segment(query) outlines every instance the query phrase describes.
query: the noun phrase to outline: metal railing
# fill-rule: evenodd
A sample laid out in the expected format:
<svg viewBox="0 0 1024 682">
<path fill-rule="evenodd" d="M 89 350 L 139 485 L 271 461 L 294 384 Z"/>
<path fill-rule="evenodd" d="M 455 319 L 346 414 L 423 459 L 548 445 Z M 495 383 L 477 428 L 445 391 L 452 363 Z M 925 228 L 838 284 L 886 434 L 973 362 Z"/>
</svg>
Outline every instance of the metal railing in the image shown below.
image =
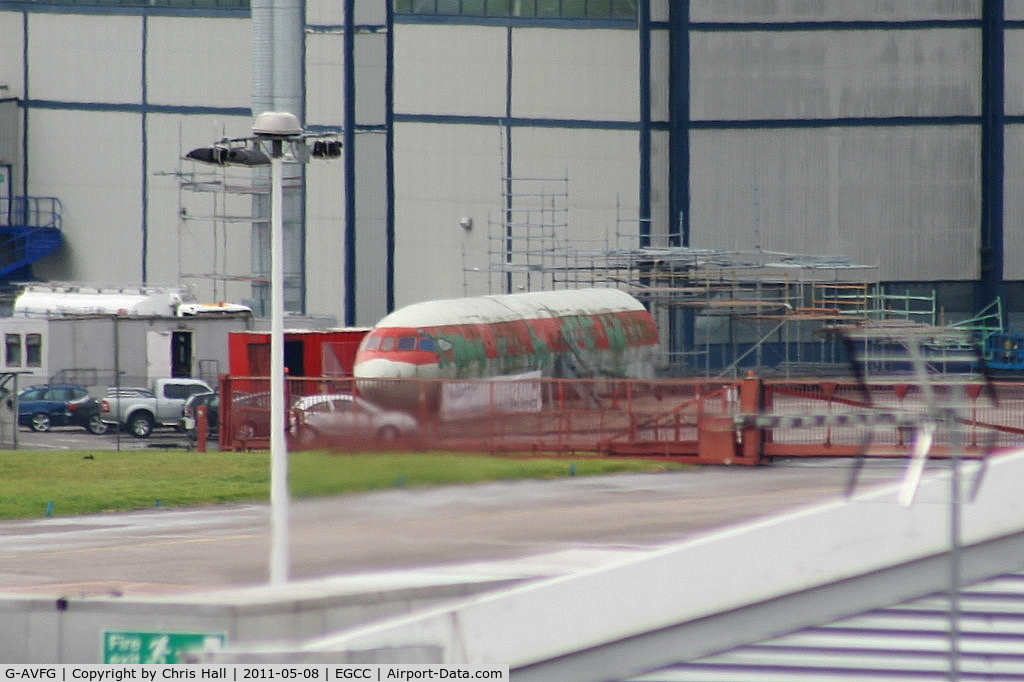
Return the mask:
<svg viewBox="0 0 1024 682">
<path fill-rule="evenodd" d="M 63 209 L 60 200 L 54 197 L 42 197 L 17 196 L 13 197 L 0 197 L 0 227 L 15 227 L 62 228 L 62 217 Z"/>
<path fill-rule="evenodd" d="M 906 457 L 913 447 L 915 425 L 928 415 L 920 390 L 912 384 L 859 384 L 853 381 L 719 380 L 548 379 L 536 378 L 509 380 L 388 379 L 371 381 L 329 378 L 288 379 L 286 405 L 293 406 L 302 395 L 357 394 L 384 417 L 365 414 L 343 425 L 345 416 L 317 417 L 336 421 L 333 430 L 310 438 L 295 438 L 304 420 L 291 409 L 284 427 L 293 449 L 314 446 L 340 451 L 383 449 L 511 453 L 582 453 L 670 458 L 698 463 L 759 464 L 773 457 L 876 455 Z M 1024 446 L 1024 384 L 1009 382 L 992 385 L 995 394 L 970 386 L 959 401 L 956 419 L 966 453 L 979 453 Z M 222 377 L 220 447 L 230 450 L 267 448 L 269 444 L 269 383 L 266 378 Z M 415 427 L 398 438 L 383 438 L 384 426 L 411 417 Z M 935 434 L 936 456 L 947 454 L 953 435 L 942 428 Z M 932 392 L 941 396 L 954 389 L 937 383 Z"/>
</svg>

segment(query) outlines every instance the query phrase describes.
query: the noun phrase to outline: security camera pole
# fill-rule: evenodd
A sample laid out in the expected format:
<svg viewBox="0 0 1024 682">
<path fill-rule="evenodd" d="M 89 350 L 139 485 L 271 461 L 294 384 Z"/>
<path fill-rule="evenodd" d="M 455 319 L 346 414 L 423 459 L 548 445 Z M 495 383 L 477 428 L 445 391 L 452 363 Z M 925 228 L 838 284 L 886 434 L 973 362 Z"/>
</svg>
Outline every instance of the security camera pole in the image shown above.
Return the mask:
<svg viewBox="0 0 1024 682">
<path fill-rule="evenodd" d="M 309 159 L 307 136 L 295 115 L 285 112 L 265 112 L 256 117 L 252 129 L 254 137 L 223 140 L 215 146 L 192 150 L 185 157 L 193 160 L 221 165 L 271 166 L 271 209 L 270 242 L 271 260 L 270 423 L 271 480 L 270 484 L 271 540 L 269 576 L 271 585 L 287 583 L 288 579 L 289 559 L 288 508 L 289 504 L 287 443 L 286 438 L 284 343 L 283 334 L 284 300 L 283 269 L 283 159 L 286 149 L 300 162 Z M 313 147 L 313 156 L 327 158 L 340 156 L 340 143 L 333 141 L 316 141 Z"/>
</svg>

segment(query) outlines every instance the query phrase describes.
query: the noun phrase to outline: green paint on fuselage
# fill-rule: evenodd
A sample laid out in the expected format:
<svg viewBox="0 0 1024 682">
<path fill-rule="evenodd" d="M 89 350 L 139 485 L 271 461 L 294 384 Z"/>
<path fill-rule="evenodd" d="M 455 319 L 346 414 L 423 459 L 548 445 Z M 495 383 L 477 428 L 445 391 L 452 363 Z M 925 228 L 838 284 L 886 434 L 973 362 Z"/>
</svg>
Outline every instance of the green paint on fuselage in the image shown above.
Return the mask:
<svg viewBox="0 0 1024 682">
<path fill-rule="evenodd" d="M 438 365 L 441 375 L 456 378 L 469 378 L 491 374 L 509 374 L 541 369 L 550 366 L 552 354 L 548 344 L 532 328 L 528 328 L 530 342 L 528 346 L 511 339 L 499 336 L 495 340 L 495 349 L 497 353 L 497 362 L 489 368 L 485 342 L 481 337 L 455 333 L 445 333 L 432 336 L 438 349 Z M 447 345 L 451 349 L 443 349 Z"/>
<path fill-rule="evenodd" d="M 587 316 L 571 316 L 561 318 L 560 332 L 566 343 L 571 344 L 577 349 L 585 349 L 591 351 L 596 350 L 595 327 L 594 320 Z"/>
<path fill-rule="evenodd" d="M 543 369 L 547 367 L 551 364 L 551 351 L 545 340 L 539 336 L 533 328 L 529 326 L 528 330 L 531 346 L 531 352 L 529 355 L 532 359 L 533 366 L 528 369 Z"/>
<path fill-rule="evenodd" d="M 610 348 L 615 351 L 620 352 L 627 347 L 627 334 L 624 326 L 619 318 L 614 315 L 604 315 L 600 318 L 606 334 Z"/>
<path fill-rule="evenodd" d="M 486 373 L 487 359 L 485 344 L 480 337 L 471 338 L 461 334 L 438 334 L 438 339 L 450 344 L 451 350 L 438 352 L 438 363 L 442 375 L 446 374 L 454 368 L 454 378 L 469 378 Z"/>
<path fill-rule="evenodd" d="M 438 349 L 438 364 L 441 375 L 456 378 L 469 378 L 494 374 L 511 374 L 535 370 L 544 370 L 552 367 L 554 354 L 550 345 L 533 327 L 527 327 L 530 343 L 526 346 L 517 339 L 500 336 L 495 338 L 496 361 L 488 362 L 486 345 L 482 337 L 454 332 L 432 336 Z M 589 316 L 572 316 L 559 319 L 560 343 L 571 344 L 575 350 L 595 354 L 598 349 L 598 333 L 597 322 Z M 631 334 L 621 319 L 614 315 L 602 315 L 598 317 L 608 342 L 610 357 L 603 358 L 606 372 L 622 369 L 623 353 L 629 346 L 628 341 Z M 635 337 L 641 330 L 632 330 Z"/>
</svg>

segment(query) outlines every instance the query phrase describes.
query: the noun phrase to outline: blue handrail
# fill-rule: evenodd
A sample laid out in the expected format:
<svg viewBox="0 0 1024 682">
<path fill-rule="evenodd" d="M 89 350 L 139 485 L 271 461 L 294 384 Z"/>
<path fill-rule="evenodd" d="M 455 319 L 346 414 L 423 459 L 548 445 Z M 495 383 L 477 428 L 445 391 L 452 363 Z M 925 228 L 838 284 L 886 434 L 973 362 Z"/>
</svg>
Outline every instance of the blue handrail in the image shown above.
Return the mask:
<svg viewBox="0 0 1024 682">
<path fill-rule="evenodd" d="M 25 268 L 61 247 L 62 206 L 59 199 L 52 197 L 0 197 L 0 280 L 13 276 L 26 276 Z"/>
<path fill-rule="evenodd" d="M 23 227 L 42 227 L 62 229 L 62 205 L 59 199 L 54 197 L 39 197 L 17 196 L 15 197 L 0 198 L 0 226 Z"/>
</svg>

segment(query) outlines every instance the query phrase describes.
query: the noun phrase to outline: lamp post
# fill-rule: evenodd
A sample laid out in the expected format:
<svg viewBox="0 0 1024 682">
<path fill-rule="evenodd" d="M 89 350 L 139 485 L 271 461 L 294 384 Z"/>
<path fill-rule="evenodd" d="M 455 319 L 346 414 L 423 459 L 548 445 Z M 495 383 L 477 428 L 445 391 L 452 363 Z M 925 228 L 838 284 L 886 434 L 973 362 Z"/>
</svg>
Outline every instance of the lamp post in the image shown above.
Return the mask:
<svg viewBox="0 0 1024 682">
<path fill-rule="evenodd" d="M 286 436 L 284 343 L 283 332 L 284 305 L 283 162 L 286 151 L 298 161 L 305 162 L 311 156 L 306 140 L 311 137 L 324 137 L 305 133 L 295 115 L 287 112 L 264 112 L 255 118 L 252 137 L 221 140 L 217 145 L 192 150 L 185 157 L 196 161 L 218 165 L 271 166 L 270 235 L 271 267 L 270 279 L 271 317 L 270 350 L 270 470 L 271 543 L 269 569 L 269 578 L 272 585 L 288 582 L 289 556 L 289 524 L 288 456 Z M 324 158 L 340 156 L 340 143 L 333 141 L 316 141 L 313 146 L 312 156 Z"/>
<path fill-rule="evenodd" d="M 302 131 L 297 118 L 292 114 L 268 112 L 258 116 L 252 130 L 259 141 L 269 141 L 271 168 L 271 214 L 270 237 L 271 265 L 271 294 L 270 390 L 271 394 L 270 433 L 271 480 L 270 487 L 271 525 L 270 584 L 287 583 L 289 563 L 289 496 L 287 472 L 288 463 L 287 444 L 285 437 L 283 318 L 284 314 L 283 255 L 283 150 L 285 141 L 294 140 Z"/>
</svg>

